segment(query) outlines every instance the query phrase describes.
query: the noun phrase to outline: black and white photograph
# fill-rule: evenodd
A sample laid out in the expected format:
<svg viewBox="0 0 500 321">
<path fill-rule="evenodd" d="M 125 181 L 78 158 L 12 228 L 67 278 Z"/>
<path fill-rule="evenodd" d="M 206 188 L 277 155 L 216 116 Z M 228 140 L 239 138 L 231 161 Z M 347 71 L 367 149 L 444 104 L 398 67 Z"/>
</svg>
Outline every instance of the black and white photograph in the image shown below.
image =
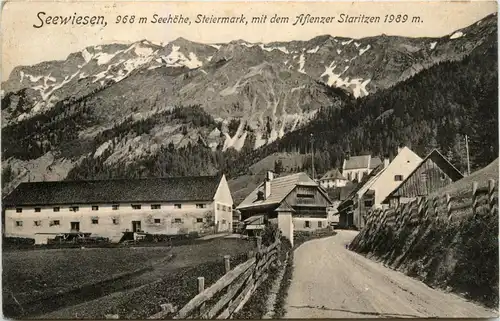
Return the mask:
<svg viewBox="0 0 500 321">
<path fill-rule="evenodd" d="M 498 133 L 498 6 L 496 1 L 444 2 L 200 2 L 26 1 L 2 2 L 1 97 L 2 312 L 5 319 L 301 319 L 432 318 L 499 318 Z"/>
</svg>

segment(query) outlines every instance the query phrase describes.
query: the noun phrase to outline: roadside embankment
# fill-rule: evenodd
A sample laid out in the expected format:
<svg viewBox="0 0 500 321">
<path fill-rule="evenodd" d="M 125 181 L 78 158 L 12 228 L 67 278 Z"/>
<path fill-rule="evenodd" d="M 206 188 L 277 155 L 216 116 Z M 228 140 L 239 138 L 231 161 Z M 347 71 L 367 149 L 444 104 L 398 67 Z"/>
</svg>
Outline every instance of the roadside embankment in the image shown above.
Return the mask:
<svg viewBox="0 0 500 321">
<path fill-rule="evenodd" d="M 418 279 L 433 287 L 437 287 L 454 292 L 466 298 L 483 304 L 489 307 L 498 307 L 499 264 L 498 259 L 498 181 L 498 159 L 487 167 L 425 198 L 400 206 L 396 209 L 376 210 L 370 213 L 367 218 L 367 223 L 350 245 L 350 249 Z"/>
</svg>

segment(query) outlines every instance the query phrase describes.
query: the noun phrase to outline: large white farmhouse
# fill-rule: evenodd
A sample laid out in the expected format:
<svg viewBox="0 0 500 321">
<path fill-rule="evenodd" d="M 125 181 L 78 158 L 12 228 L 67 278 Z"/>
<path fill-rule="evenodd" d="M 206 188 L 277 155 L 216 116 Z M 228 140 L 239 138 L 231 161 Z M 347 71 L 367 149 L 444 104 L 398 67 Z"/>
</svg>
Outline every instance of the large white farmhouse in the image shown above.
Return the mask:
<svg viewBox="0 0 500 321">
<path fill-rule="evenodd" d="M 208 230 L 225 231 L 232 231 L 232 214 L 233 202 L 225 175 L 212 176 L 129 179 L 120 179 L 88 181 L 33 182 L 21 184 L 2 201 L 5 213 L 4 232 L 6 237 L 29 237 L 44 243 L 47 238 L 46 233 L 67 233 L 76 231 L 109 238 L 116 243 L 126 231 L 169 235 Z"/>
</svg>

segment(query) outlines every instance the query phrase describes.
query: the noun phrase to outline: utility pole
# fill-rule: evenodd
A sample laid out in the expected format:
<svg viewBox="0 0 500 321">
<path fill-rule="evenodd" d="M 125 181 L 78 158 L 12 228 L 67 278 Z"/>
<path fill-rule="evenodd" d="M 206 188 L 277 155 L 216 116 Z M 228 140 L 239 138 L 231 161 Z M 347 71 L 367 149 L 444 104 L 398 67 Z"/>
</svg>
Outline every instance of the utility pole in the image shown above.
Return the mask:
<svg viewBox="0 0 500 321">
<path fill-rule="evenodd" d="M 468 141 L 468 137 L 466 133 L 465 138 L 466 145 L 467 161 L 467 176 L 471 175 L 470 174 L 470 163 L 469 154 Z"/>
<path fill-rule="evenodd" d="M 312 163 L 312 178 L 314 181 L 315 177 L 314 160 L 314 137 L 312 133 L 310 135 L 311 147 Z"/>
</svg>

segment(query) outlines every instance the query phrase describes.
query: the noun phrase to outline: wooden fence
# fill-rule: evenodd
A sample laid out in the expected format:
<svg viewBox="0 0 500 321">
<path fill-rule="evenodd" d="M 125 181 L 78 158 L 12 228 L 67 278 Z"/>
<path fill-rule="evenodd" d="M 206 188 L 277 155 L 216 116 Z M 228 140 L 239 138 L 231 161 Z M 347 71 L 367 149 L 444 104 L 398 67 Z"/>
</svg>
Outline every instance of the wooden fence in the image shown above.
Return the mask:
<svg viewBox="0 0 500 321">
<path fill-rule="evenodd" d="M 261 244 L 261 238 L 257 236 L 257 251 L 248 253 L 248 260 L 240 264 L 231 270 L 229 256 L 224 256 L 225 274 L 211 286 L 205 289 L 204 278 L 203 276 L 198 277 L 198 294 L 194 297 L 183 307 L 175 314 L 174 319 L 211 319 L 215 318 L 220 319 L 228 319 L 242 308 L 259 285 L 267 279 L 270 266 L 274 263 L 279 264 L 279 255 L 281 251 L 281 244 L 279 234 L 271 246 L 263 247 Z M 162 311 L 148 318 L 150 319 L 161 319 L 171 314 L 171 311 Z"/>
<path fill-rule="evenodd" d="M 461 195 L 455 198 L 449 194 L 433 197 L 422 197 L 405 204 L 400 204 L 397 208 L 381 209 L 376 209 L 368 212 L 365 218 L 367 226 L 379 225 L 389 228 L 398 227 L 404 225 L 415 225 L 424 220 L 446 221 L 451 222 L 462 213 L 471 208 L 475 218 L 479 215 L 478 207 L 484 207 L 482 213 L 487 213 L 494 216 L 498 209 L 498 187 L 493 179 L 489 179 L 487 187 L 479 188 L 477 182 L 472 182 L 469 197 Z"/>
</svg>

